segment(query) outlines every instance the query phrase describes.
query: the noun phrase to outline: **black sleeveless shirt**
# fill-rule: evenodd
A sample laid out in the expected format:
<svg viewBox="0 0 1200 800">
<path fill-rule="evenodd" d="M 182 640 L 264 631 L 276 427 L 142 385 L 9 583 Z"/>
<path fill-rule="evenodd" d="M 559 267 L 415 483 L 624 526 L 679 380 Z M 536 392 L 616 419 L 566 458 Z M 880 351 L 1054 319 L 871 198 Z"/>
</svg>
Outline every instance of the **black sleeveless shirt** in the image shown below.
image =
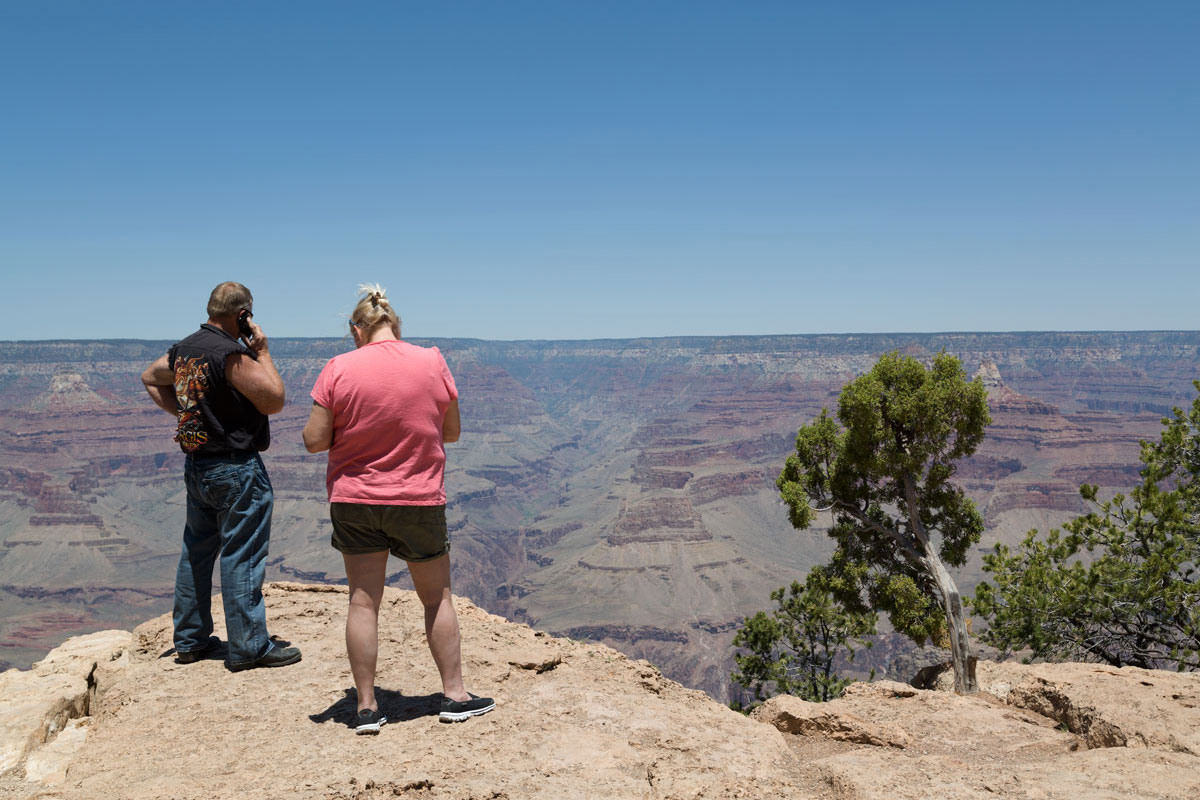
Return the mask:
<svg viewBox="0 0 1200 800">
<path fill-rule="evenodd" d="M 184 452 L 200 455 L 213 455 L 236 451 L 264 451 L 270 446 L 269 420 L 242 394 L 228 382 L 225 367 L 226 358 L 235 353 L 241 353 L 257 360 L 257 355 L 232 336 L 219 328 L 205 323 L 198 331 L 173 345 L 168 352 L 168 363 L 175 376 L 175 389 L 179 412 L 176 439 Z"/>
</svg>

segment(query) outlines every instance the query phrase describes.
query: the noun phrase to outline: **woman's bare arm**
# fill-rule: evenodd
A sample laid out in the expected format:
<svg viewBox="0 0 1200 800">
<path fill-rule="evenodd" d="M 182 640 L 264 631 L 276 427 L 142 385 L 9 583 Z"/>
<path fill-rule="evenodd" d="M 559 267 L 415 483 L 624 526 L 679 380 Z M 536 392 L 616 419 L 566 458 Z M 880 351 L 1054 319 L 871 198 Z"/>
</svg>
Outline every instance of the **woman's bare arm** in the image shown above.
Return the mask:
<svg viewBox="0 0 1200 800">
<path fill-rule="evenodd" d="M 333 416 L 331 411 L 314 402 L 311 409 L 310 417 L 303 430 L 302 435 L 306 449 L 312 453 L 322 452 L 330 449 L 333 438 Z"/>
<path fill-rule="evenodd" d="M 460 438 L 461 430 L 461 424 L 458 400 L 456 399 L 451 401 L 444 418 L 442 428 L 442 437 L 444 442 L 456 442 Z"/>
</svg>

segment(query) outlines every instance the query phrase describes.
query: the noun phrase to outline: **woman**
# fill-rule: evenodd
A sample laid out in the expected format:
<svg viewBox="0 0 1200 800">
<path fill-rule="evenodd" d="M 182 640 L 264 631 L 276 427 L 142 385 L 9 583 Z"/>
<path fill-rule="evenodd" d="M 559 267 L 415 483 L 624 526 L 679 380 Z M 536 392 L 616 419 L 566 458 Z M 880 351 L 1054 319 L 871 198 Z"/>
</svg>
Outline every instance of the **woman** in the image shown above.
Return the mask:
<svg viewBox="0 0 1200 800">
<path fill-rule="evenodd" d="M 443 443 L 457 441 L 461 432 L 455 382 L 438 348 L 419 348 L 400 339 L 400 321 L 379 285 L 360 286 L 361 297 L 349 320 L 356 349 L 331 359 L 320 374 L 311 393 L 314 403 L 302 436 L 308 452 L 329 451 L 327 474 L 333 546 L 343 554 L 350 594 L 346 633 L 347 651 L 358 695 L 357 734 L 377 733 L 387 719 L 379 712 L 374 690 L 378 646 L 377 625 L 389 551 L 405 560 L 424 611 L 427 641 L 442 679 L 441 721 L 461 721 L 494 709 L 494 701 L 466 693 L 462 678 L 458 621 L 452 603 L 445 508 Z"/>
</svg>

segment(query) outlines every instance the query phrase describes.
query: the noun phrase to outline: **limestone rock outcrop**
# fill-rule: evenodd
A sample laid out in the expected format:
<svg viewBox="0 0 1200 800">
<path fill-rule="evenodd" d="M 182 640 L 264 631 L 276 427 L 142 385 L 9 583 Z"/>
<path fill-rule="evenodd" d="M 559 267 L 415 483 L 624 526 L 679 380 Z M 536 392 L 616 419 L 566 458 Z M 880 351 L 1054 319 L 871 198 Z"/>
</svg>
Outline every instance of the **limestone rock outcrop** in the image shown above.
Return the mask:
<svg viewBox="0 0 1200 800">
<path fill-rule="evenodd" d="M 350 726 L 356 706 L 342 634 L 347 599 L 344 587 L 269 583 L 267 601 L 272 630 L 303 649 L 303 661 L 289 667 L 230 673 L 219 656 L 183 666 L 173 659 L 170 618 L 157 617 L 109 648 L 122 653 L 122 667 L 97 676 L 86 722 L 88 732 L 61 781 L 43 781 L 34 755 L 17 761 L 0 780 L 0 797 L 80 800 L 95 798 L 351 798 L 497 798 L 778 797 L 786 795 L 800 772 L 781 734 L 670 680 L 646 662 L 632 660 L 608 647 L 556 638 L 490 615 L 467 601 L 456 599 L 463 639 L 464 670 L 469 689 L 496 697 L 497 710 L 457 726 L 438 723 L 439 684 L 424 638 L 421 606 L 412 592 L 387 588 L 381 613 L 378 699 L 389 721 L 377 737 L 357 737 Z M 217 631 L 224 631 L 216 603 Z"/>
<path fill-rule="evenodd" d="M 1090 800 L 1094 798 L 1176 800 L 1200 796 L 1200 760 L 1194 748 L 1200 724 L 1200 675 L 1140 670 L 1117 670 L 1090 664 L 1022 664 L 979 662 L 981 693 L 969 697 L 952 694 L 952 677 L 946 672 L 936 684 L 941 690 L 923 690 L 888 681 L 851 684 L 841 698 L 817 705 L 790 698 L 774 698 L 755 711 L 753 716 L 787 733 L 816 797 L 861 800 L 923 800 L 934 797 Z"/>
<path fill-rule="evenodd" d="M 28 670 L 8 670 L 0 675 L 0 776 L 23 765 L 27 775 L 38 784 L 58 784 L 64 778 L 67 764 L 87 737 L 86 723 L 93 705 L 97 672 L 102 669 L 115 669 L 128 661 L 127 650 L 133 636 L 128 631 L 108 630 L 69 639 Z"/>
<path fill-rule="evenodd" d="M 979 663 L 983 692 L 970 697 L 888 681 L 852 684 L 838 700 L 814 705 L 790 696 L 773 698 L 747 717 L 666 678 L 653 666 L 600 645 L 558 638 L 504 620 L 458 598 L 467 688 L 496 697 L 497 710 L 457 726 L 438 723 L 437 675 L 424 641 L 421 606 L 413 593 L 387 588 L 381 613 L 378 697 L 389 722 L 377 737 L 358 737 L 350 726 L 356 705 L 342 637 L 346 600 L 344 587 L 281 583 L 266 587 L 271 630 L 303 648 L 304 660 L 287 668 L 229 673 L 220 655 L 185 666 L 174 661 L 169 617 L 155 618 L 130 633 L 109 631 L 70 641 L 30 671 L 0 674 L 0 750 L 6 757 L 0 779 L 0 798 L 42 800 L 295 797 L 315 800 L 597 798 L 796 798 L 800 800 L 914 800 L 934 797 L 1075 800 L 1191 800 L 1200 795 L 1200 676 L 1079 664 L 1034 665 Z"/>
<path fill-rule="evenodd" d="M 982 690 L 1002 699 L 1012 706 L 1031 710 L 1058 723 L 1079 736 L 1092 748 L 1119 747 L 1160 749 L 1188 754 L 1200 758 L 1200 675 L 1129 667 L 1118 668 L 1099 664 L 1065 663 L 1024 665 L 1015 663 L 980 662 L 977 673 Z M 952 689 L 952 675 L 943 672 L 936 685 L 938 689 Z"/>
</svg>

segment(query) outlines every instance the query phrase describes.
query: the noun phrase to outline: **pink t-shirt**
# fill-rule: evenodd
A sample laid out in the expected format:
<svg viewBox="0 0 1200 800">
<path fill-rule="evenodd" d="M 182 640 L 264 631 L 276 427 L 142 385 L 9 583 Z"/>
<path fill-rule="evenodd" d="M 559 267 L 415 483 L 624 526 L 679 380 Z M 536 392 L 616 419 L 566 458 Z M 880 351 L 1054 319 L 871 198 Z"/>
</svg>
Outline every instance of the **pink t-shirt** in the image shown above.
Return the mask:
<svg viewBox="0 0 1200 800">
<path fill-rule="evenodd" d="M 442 426 L 447 408 L 458 396 L 456 384 L 439 350 L 391 340 L 372 343 L 331 359 L 322 370 L 310 395 L 315 402 L 333 413 L 333 443 L 329 452 L 326 481 L 330 502 L 394 505 L 437 505 L 445 503 L 444 478 L 445 453 L 442 438 Z"/>
</svg>

